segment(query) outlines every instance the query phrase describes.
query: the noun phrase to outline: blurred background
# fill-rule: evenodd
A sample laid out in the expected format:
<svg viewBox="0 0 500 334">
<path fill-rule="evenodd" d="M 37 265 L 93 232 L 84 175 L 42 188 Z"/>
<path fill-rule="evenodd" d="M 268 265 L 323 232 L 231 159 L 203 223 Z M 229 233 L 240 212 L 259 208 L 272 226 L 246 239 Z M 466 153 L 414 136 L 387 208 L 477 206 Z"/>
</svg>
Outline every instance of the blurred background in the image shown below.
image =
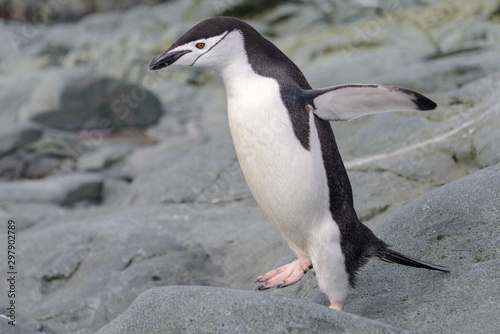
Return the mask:
<svg viewBox="0 0 500 334">
<path fill-rule="evenodd" d="M 42 178 L 57 173 L 106 169 L 133 174 L 133 168 L 125 163 L 138 148 L 166 140 L 204 137 L 203 142 L 229 139 L 226 121 L 224 88 L 214 73 L 199 69 L 172 68 L 164 71 L 150 72 L 147 65 L 151 58 L 164 50 L 188 29 L 202 19 L 216 15 L 234 16 L 247 20 L 282 49 L 303 71 L 314 88 L 352 82 L 374 82 L 406 87 L 428 95 L 440 103 L 437 111 L 423 115 L 406 114 L 364 118 L 348 124 L 334 124 L 346 162 L 370 155 L 388 153 L 444 134 L 469 120 L 472 109 L 492 88 L 497 67 L 498 27 L 500 8 L 498 1 L 461 2 L 400 0 L 385 2 L 373 0 L 345 1 L 334 0 L 258 1 L 223 0 L 210 2 L 188 1 L 17 1 L 0 1 L 1 28 L 0 83 L 2 138 L 0 177 L 5 180 Z M 421 146 L 422 155 L 429 146 L 436 164 L 448 166 L 445 170 L 407 171 L 411 166 L 397 166 L 402 172 L 429 179 L 434 187 L 499 161 L 495 130 L 477 129 L 476 125 L 435 145 Z M 387 169 L 387 166 L 371 165 L 371 169 Z M 475 89 L 467 89 L 473 81 Z"/>
<path fill-rule="evenodd" d="M 189 0 L 144 1 L 0 0 L 0 216 L 3 222 L 13 218 L 22 237 L 24 276 L 18 287 L 24 290 L 24 310 L 18 314 L 25 323 L 57 332 L 92 333 L 120 314 L 139 293 L 152 286 L 174 284 L 222 285 L 245 289 L 256 274 L 266 271 L 290 251 L 256 206 L 239 170 L 227 125 L 225 93 L 221 80 L 210 70 L 175 67 L 153 72 L 148 69 L 149 61 L 176 41 L 184 32 L 205 18 L 221 15 L 243 18 L 288 55 L 300 68 L 315 89 L 345 83 L 378 83 L 413 89 L 438 102 L 438 110 L 422 113 L 395 113 L 364 117 L 347 123 L 331 123 L 353 185 L 356 209 L 361 220 L 373 228 L 380 226 L 388 215 L 405 204 L 435 188 L 500 162 L 500 106 L 499 102 L 500 2 L 491 0 L 470 1 L 398 0 L 295 0 L 291 1 L 231 0 L 209 1 Z M 259 262 L 248 265 L 242 258 Z"/>
</svg>

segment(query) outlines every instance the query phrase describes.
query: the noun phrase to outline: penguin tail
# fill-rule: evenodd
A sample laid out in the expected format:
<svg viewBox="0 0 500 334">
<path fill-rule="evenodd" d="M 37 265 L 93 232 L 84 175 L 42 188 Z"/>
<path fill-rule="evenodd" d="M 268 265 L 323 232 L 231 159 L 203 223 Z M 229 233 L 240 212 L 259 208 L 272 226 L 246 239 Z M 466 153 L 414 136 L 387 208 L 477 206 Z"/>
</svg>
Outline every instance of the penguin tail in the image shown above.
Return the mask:
<svg viewBox="0 0 500 334">
<path fill-rule="evenodd" d="M 449 273 L 450 271 L 445 267 L 440 266 L 424 262 L 407 256 L 397 252 L 390 249 L 386 249 L 383 255 L 379 256 L 379 259 L 384 262 L 394 264 L 398 264 L 413 267 L 426 269 L 439 271 Z"/>
</svg>

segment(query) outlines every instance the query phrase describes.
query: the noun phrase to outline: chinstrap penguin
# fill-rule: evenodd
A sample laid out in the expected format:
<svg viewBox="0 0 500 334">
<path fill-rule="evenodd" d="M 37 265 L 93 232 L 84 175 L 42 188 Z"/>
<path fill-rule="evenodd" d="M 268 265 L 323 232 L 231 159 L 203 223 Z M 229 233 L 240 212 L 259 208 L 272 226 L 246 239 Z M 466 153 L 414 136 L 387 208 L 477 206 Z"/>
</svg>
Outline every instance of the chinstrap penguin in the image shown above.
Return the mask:
<svg viewBox="0 0 500 334">
<path fill-rule="evenodd" d="M 313 90 L 298 67 L 272 43 L 243 21 L 227 17 L 215 17 L 203 21 L 192 28 L 170 47 L 151 61 L 150 70 L 157 70 L 174 64 L 203 67 L 215 70 L 222 78 L 226 89 L 229 125 L 240 166 L 253 195 L 261 208 L 295 253 L 299 259 L 258 277 L 258 290 L 289 285 L 299 281 L 310 268 L 314 267 L 320 288 L 329 296 L 331 308 L 342 310 L 349 288 L 354 286 L 358 269 L 372 257 L 392 263 L 447 272 L 444 268 L 416 260 L 389 249 L 388 245 L 373 234 L 371 230 L 360 222 L 354 209 L 352 191 L 329 121 L 346 121 L 367 114 L 395 111 L 418 111 L 435 109 L 436 104 L 419 93 L 401 88 L 371 84 L 349 84 Z"/>
</svg>

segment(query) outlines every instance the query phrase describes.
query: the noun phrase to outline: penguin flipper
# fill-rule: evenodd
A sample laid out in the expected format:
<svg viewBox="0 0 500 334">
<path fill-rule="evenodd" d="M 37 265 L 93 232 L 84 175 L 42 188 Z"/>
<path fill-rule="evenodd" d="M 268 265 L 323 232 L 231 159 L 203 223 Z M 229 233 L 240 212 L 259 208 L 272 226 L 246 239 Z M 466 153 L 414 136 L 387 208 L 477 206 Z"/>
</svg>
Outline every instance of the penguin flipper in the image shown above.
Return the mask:
<svg viewBox="0 0 500 334">
<path fill-rule="evenodd" d="M 394 111 L 422 111 L 435 109 L 437 105 L 432 101 L 426 97 L 416 92 L 403 88 L 373 84 L 347 84 L 320 89 L 304 90 L 305 97 L 308 104 L 312 106 L 316 115 L 324 120 L 335 121 L 348 121 L 367 114 L 380 113 Z"/>
<path fill-rule="evenodd" d="M 378 257 L 380 260 L 387 263 L 404 265 L 407 266 L 426 269 L 439 271 L 447 273 L 451 272 L 447 268 L 432 264 L 421 261 L 402 254 L 397 252 L 390 249 L 386 249 L 384 254 Z"/>
</svg>

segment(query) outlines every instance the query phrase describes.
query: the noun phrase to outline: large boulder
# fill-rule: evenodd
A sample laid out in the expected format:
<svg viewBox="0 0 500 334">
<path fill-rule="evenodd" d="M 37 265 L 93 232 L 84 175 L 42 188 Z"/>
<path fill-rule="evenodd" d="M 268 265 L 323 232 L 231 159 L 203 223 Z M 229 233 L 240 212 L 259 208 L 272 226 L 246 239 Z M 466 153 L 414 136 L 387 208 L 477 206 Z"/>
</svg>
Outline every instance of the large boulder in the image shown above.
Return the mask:
<svg viewBox="0 0 500 334">
<path fill-rule="evenodd" d="M 0 203 L 0 219 L 16 221 L 16 231 L 22 244 L 24 270 L 17 283 L 17 290 L 30 292 L 19 296 L 19 304 L 24 306 L 19 311 L 19 320 L 26 324 L 35 322 L 46 332 L 85 334 L 93 333 L 126 310 L 137 296 L 151 287 L 169 285 L 199 285 L 222 286 L 239 289 L 252 289 L 256 273 L 263 272 L 288 253 L 289 249 L 280 236 L 252 201 L 248 200 L 220 205 L 208 205 L 202 208 L 191 204 L 158 205 L 133 208 L 108 206 L 88 206 L 62 207 L 45 203 Z M 1 299 L 0 308 L 5 309 L 2 303 L 8 299 Z M 4 290 L 5 281 L 0 283 L 0 289 Z M 0 230 L 0 239 L 6 237 Z"/>
<path fill-rule="evenodd" d="M 162 113 L 160 101 L 148 90 L 142 86 L 130 83 L 123 80 L 102 76 L 97 76 L 81 70 L 53 70 L 47 72 L 41 84 L 37 86 L 30 98 L 29 103 L 21 108 L 19 117 L 21 121 L 34 121 L 53 128 L 67 130 L 95 129 L 104 130 L 127 127 L 135 127 L 142 128 L 155 124 Z"/>
<path fill-rule="evenodd" d="M 163 285 L 204 285 L 217 281 L 209 278 L 218 275 L 218 270 L 202 247 L 194 245 L 187 245 L 178 239 L 170 229 L 165 228 L 163 219 L 142 219 L 144 212 L 133 212 L 112 214 L 97 216 L 89 210 L 83 210 L 82 215 L 87 218 L 71 219 L 71 214 L 45 221 L 23 230 L 19 238 L 22 249 L 22 273 L 16 283 L 17 291 L 27 291 L 18 295 L 16 303 L 23 306 L 18 309 L 18 315 L 39 323 L 45 332 L 66 333 L 93 333 L 125 310 L 140 293 L 152 287 Z M 0 301 L 1 310 L 6 310 L 8 300 L 5 298 Z M 1 280 L 0 287 L 4 292 L 6 281 Z M 18 216 L 12 218 L 19 224 Z"/>
<path fill-rule="evenodd" d="M 358 287 L 347 302 L 346 311 L 418 332 L 467 333 L 478 331 L 485 333 L 500 332 L 500 324 L 494 320 L 500 313 L 499 299 L 495 289 L 500 283 L 498 272 L 500 265 L 498 246 L 500 242 L 500 165 L 496 165 L 448 184 L 421 197 L 394 213 L 376 233 L 397 250 L 409 255 L 431 262 L 448 266 L 452 273 L 448 274 L 397 266 L 390 266 L 374 261 L 361 272 Z"/>
<path fill-rule="evenodd" d="M 335 311 L 317 304 L 273 295 L 266 296 L 257 292 L 207 287 L 197 287 L 176 286 L 150 289 L 139 296 L 126 311 L 113 321 L 98 331 L 99 334 L 138 333 L 274 333 L 330 333 L 334 332 L 363 333 L 404 333 L 405 331 L 371 320 L 347 313 Z"/>
<path fill-rule="evenodd" d="M 451 270 L 450 274 L 387 264 L 373 260 L 360 271 L 357 285 L 346 302 L 345 311 L 395 326 L 423 333 L 437 332 L 444 333 L 469 333 L 473 332 L 494 333 L 500 331 L 500 326 L 496 319 L 500 311 L 497 294 L 495 289 L 500 283 L 500 279 L 497 273 L 500 266 L 498 247 L 500 240 L 500 165 L 495 165 L 453 182 L 432 191 L 393 213 L 376 232 L 379 237 L 393 246 L 395 250 L 429 262 L 447 266 Z M 325 299 L 321 297 L 312 269 L 298 284 L 282 289 L 275 289 L 271 292 L 297 298 L 312 299 L 324 303 Z"/>
</svg>

